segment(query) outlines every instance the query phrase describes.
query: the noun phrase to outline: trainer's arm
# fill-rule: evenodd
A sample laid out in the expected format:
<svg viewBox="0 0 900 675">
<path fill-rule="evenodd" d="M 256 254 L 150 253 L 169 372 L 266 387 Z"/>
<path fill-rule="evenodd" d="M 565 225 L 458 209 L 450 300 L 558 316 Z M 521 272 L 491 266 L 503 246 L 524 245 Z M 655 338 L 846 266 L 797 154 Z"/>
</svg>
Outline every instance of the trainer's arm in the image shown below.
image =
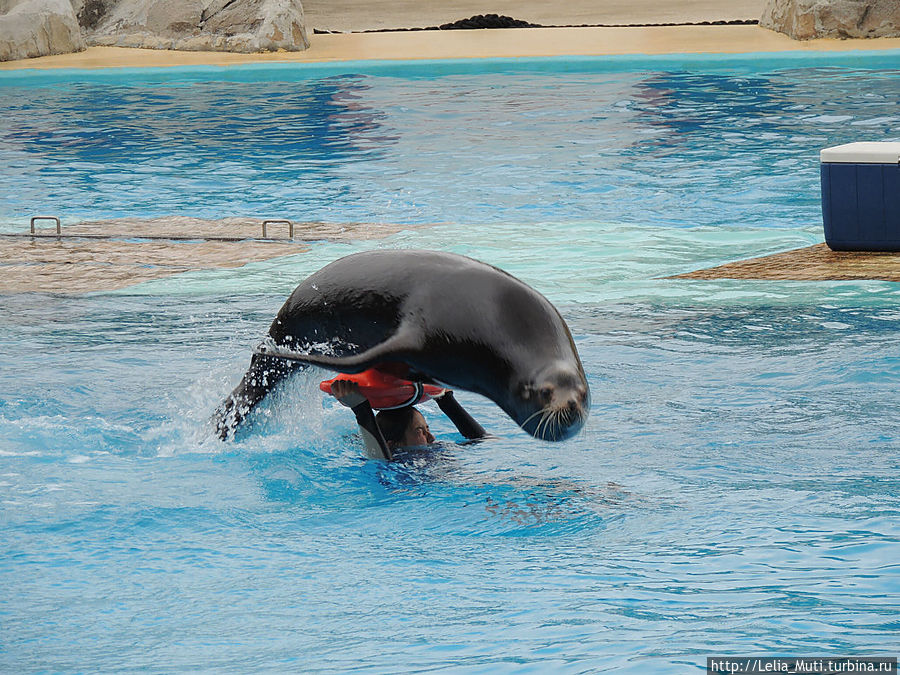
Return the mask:
<svg viewBox="0 0 900 675">
<path fill-rule="evenodd" d="M 354 414 L 369 457 L 376 459 L 384 459 L 390 461 L 392 458 L 392 454 L 381 432 L 377 425 L 373 411 L 368 401 L 365 401 L 351 408 Z"/>
<path fill-rule="evenodd" d="M 484 429 L 456 400 L 451 390 L 447 389 L 442 394 L 435 398 L 438 406 L 444 413 L 454 424 L 460 433 L 467 439 L 480 439 L 487 435 Z"/>
<path fill-rule="evenodd" d="M 356 384 L 348 381 L 335 381 L 332 385 L 332 390 L 338 401 L 352 410 L 356 418 L 357 423 L 360 429 L 360 433 L 365 445 L 367 454 L 370 458 L 392 460 L 392 454 L 376 422 L 374 413 L 368 401 L 361 393 Z"/>
</svg>

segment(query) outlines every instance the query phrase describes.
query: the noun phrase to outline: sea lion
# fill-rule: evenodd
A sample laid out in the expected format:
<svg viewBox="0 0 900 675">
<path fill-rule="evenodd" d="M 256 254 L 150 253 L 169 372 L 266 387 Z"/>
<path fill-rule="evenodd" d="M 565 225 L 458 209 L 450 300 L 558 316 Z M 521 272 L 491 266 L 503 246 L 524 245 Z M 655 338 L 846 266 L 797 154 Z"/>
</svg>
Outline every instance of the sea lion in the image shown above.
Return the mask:
<svg viewBox="0 0 900 675">
<path fill-rule="evenodd" d="M 248 372 L 215 414 L 217 430 L 222 439 L 230 437 L 246 416 L 276 384 L 305 363 L 344 373 L 359 373 L 371 367 L 410 380 L 468 390 L 489 397 L 527 432 L 542 440 L 564 440 L 581 429 L 590 408 L 590 394 L 583 367 L 567 325 L 553 305 L 537 291 L 498 268 L 461 255 L 425 250 L 376 250 L 343 257 L 308 277 L 293 291 L 271 325 L 267 340 L 255 351 Z"/>
</svg>

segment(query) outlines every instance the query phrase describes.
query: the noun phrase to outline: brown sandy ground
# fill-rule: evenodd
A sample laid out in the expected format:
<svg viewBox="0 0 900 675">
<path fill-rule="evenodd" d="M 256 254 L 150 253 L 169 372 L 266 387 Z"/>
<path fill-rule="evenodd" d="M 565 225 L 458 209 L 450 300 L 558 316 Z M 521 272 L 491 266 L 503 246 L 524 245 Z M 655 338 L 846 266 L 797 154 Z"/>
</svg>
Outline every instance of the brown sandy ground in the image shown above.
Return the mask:
<svg viewBox="0 0 900 675">
<path fill-rule="evenodd" d="M 217 52 L 183 52 L 111 47 L 92 47 L 83 52 L 0 63 L 0 70 L 59 68 L 153 67 L 208 65 L 225 66 L 253 63 L 308 63 L 379 59 L 391 60 L 548 57 L 553 56 L 596 56 L 626 54 L 658 54 L 779 52 L 858 51 L 900 49 L 900 38 L 795 41 L 784 35 L 752 25 L 720 26 L 663 26 L 616 28 L 520 28 L 508 29 L 326 34 L 311 36 L 311 48 L 302 52 L 280 52 L 249 54 Z"/>
<path fill-rule="evenodd" d="M 544 0 L 493 0 L 489 3 L 469 0 L 395 0 L 379 3 L 365 3 L 358 0 L 305 0 L 303 4 L 305 18 L 311 33 L 313 29 L 347 32 L 437 26 L 481 14 L 499 14 L 545 26 L 577 26 L 581 25 L 675 23 L 743 19 L 758 19 L 762 12 L 765 0 L 686 0 L 662 3 L 656 0 L 570 0 L 563 2 Z"/>
</svg>

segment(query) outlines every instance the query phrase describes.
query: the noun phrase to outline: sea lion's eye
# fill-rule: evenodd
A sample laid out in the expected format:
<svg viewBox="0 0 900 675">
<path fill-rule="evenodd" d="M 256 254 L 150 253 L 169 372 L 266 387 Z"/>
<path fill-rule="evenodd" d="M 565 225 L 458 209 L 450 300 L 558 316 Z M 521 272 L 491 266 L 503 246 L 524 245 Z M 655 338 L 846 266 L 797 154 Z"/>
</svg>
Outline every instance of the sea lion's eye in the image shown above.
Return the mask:
<svg viewBox="0 0 900 675">
<path fill-rule="evenodd" d="M 540 395 L 543 402 L 548 402 L 552 399 L 553 393 L 553 389 L 550 387 L 543 387 L 540 391 Z"/>
</svg>

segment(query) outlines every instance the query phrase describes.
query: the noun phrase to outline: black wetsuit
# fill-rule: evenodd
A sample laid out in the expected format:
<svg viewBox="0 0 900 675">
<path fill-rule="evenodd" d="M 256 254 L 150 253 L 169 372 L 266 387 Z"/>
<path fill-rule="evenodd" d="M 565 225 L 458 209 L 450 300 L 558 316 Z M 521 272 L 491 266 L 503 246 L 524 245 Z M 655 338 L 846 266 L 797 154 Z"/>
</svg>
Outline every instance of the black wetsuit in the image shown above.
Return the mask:
<svg viewBox="0 0 900 675">
<path fill-rule="evenodd" d="M 486 433 L 482 426 L 456 401 L 452 391 L 448 390 L 445 393 L 435 399 L 438 406 L 454 424 L 459 432 L 467 439 L 477 439 L 485 437 Z M 372 408 L 368 401 L 364 401 L 350 408 L 354 413 L 367 447 L 371 449 L 375 446 L 381 451 L 381 457 L 388 460 L 392 460 L 392 453 L 380 430 L 377 425 Z"/>
</svg>

